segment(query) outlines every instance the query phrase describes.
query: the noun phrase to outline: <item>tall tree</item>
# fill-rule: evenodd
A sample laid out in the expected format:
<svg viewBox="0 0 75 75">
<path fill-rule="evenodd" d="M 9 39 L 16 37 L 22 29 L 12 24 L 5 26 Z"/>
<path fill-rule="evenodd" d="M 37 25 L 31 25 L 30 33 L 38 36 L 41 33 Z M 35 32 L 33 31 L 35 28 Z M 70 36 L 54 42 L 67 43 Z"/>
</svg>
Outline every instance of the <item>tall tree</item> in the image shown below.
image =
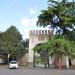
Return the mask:
<svg viewBox="0 0 75 75">
<path fill-rule="evenodd" d="M 27 46 L 28 42 L 24 41 L 22 37 L 22 36 L 18 30 L 15 26 L 13 26 L 9 27 L 5 32 L 0 33 L 0 55 L 4 56 L 2 57 L 7 63 L 7 59 L 9 55 L 11 60 L 12 58 L 14 60 L 15 59 L 16 61 L 17 54 L 23 55 L 24 54 L 27 52 L 28 49 L 25 48 L 29 48 Z M 22 54 L 22 53 L 23 53 L 23 54 Z"/>
<path fill-rule="evenodd" d="M 49 4 L 47 9 L 46 10 L 42 10 L 40 15 L 38 17 L 37 26 L 41 26 L 45 27 L 49 25 L 53 32 L 56 30 L 56 34 L 60 35 L 64 35 L 64 38 L 68 40 L 69 42 L 69 39 L 71 43 L 74 43 L 75 42 L 74 37 L 75 22 L 75 2 L 73 2 L 75 1 L 71 2 L 67 0 L 60 0 L 62 1 L 56 0 L 48 0 L 48 2 Z M 60 41 L 61 43 L 60 37 L 59 39 L 59 35 L 58 38 Z M 58 50 L 58 45 L 57 48 Z M 60 49 L 60 46 L 59 47 Z"/>
<path fill-rule="evenodd" d="M 69 29 L 73 29 L 75 25 L 74 26 L 75 22 L 75 16 L 74 12 L 75 14 L 74 8 L 75 10 L 74 4 L 75 6 L 75 1 L 74 3 L 70 2 L 69 2 L 66 0 L 59 1 L 53 0 L 48 0 L 49 6 L 48 4 L 48 9 L 46 10 L 42 10 L 40 15 L 38 17 L 37 26 L 43 26 L 44 27 L 50 25 L 51 29 L 54 29 L 52 30 L 57 29 L 57 33 L 62 34 L 60 33 L 66 34 L 71 30 Z"/>
</svg>

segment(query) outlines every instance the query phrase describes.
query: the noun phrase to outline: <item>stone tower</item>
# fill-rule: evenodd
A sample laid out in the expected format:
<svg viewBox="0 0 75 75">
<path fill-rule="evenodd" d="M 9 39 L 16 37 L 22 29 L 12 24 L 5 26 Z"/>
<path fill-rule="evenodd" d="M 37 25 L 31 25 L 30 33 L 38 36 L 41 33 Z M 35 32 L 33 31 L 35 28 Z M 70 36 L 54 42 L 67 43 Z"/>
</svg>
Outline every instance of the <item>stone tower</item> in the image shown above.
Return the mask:
<svg viewBox="0 0 75 75">
<path fill-rule="evenodd" d="M 29 49 L 28 60 L 29 64 L 32 64 L 33 62 L 33 50 L 32 50 L 35 45 L 39 43 L 42 43 L 47 42 L 48 37 L 51 36 L 51 31 L 49 30 L 31 30 L 29 33 Z"/>
</svg>

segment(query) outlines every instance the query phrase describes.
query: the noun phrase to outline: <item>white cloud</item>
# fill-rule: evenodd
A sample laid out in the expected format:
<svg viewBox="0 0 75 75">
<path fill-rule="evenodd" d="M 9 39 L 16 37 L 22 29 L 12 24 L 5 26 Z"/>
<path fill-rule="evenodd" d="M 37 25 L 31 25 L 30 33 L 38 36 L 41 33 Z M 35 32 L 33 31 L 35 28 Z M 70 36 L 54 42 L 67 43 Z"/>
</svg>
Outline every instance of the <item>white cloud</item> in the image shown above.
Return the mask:
<svg viewBox="0 0 75 75">
<path fill-rule="evenodd" d="M 37 18 L 32 15 L 36 15 L 37 10 L 36 7 L 33 7 L 27 10 L 29 11 L 29 16 L 27 17 L 23 17 L 20 22 L 20 23 L 22 27 L 22 29 L 20 31 L 23 36 L 24 39 L 29 37 L 29 31 L 32 30 L 36 29 L 37 28 L 36 24 L 37 20 Z M 28 17 L 29 17 L 29 18 L 28 19 Z M 32 18 L 31 19 L 31 17 L 32 17 Z"/>
<path fill-rule="evenodd" d="M 25 27 L 29 27 L 29 28 L 36 25 L 37 19 L 38 18 L 31 18 L 33 19 L 27 18 L 23 18 L 21 21 L 21 25 Z"/>
<path fill-rule="evenodd" d="M 22 17 L 20 24 L 21 24 L 21 28 L 20 31 L 23 36 L 23 39 L 25 39 L 29 37 L 29 31 L 32 30 L 47 30 L 49 28 L 45 27 L 47 28 L 39 27 L 36 26 L 37 18 L 28 18 L 24 17 L 23 19 Z"/>
<path fill-rule="evenodd" d="M 35 15 L 37 10 L 35 9 L 37 8 L 30 8 L 29 11 L 30 15 Z"/>
<path fill-rule="evenodd" d="M 23 28 L 19 30 L 22 35 L 22 36 L 24 40 L 28 38 L 29 38 L 29 31 L 27 29 Z"/>
<path fill-rule="evenodd" d="M 29 18 L 25 18 L 25 17 L 21 19 L 21 23 L 22 29 L 20 31 L 23 36 L 24 39 L 29 37 L 29 31 L 36 28 L 36 26 L 37 18 L 31 18 L 33 19 Z"/>
<path fill-rule="evenodd" d="M 33 8 L 28 9 L 29 14 L 28 17 L 23 17 L 20 22 L 22 28 L 20 30 L 21 34 L 22 34 L 24 39 L 29 37 L 29 31 L 35 29 L 36 29 L 37 25 L 36 27 L 37 18 L 32 15 L 36 15 L 36 11 L 37 11 L 36 7 L 31 7 Z M 31 17 L 33 18 L 30 18 Z"/>
</svg>

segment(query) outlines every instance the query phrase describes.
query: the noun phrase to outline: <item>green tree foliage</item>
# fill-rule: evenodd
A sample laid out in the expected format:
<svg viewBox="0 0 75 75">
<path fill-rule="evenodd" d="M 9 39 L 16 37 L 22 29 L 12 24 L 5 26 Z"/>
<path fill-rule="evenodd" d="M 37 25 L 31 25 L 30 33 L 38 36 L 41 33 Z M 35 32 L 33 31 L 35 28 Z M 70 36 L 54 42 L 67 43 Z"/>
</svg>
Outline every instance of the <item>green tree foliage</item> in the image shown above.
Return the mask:
<svg viewBox="0 0 75 75">
<path fill-rule="evenodd" d="M 69 2 L 66 0 L 59 1 L 53 0 L 48 0 L 48 2 L 49 4 L 47 9 L 46 10 L 42 10 L 40 15 L 38 17 L 37 26 L 43 26 L 44 27 L 50 25 L 51 29 L 55 30 L 54 29 L 56 28 L 57 29 L 57 33 L 59 33 L 60 35 L 61 31 L 63 31 L 64 34 L 67 34 L 70 30 L 70 29 L 74 30 L 73 29 L 75 25 L 74 26 L 75 22 L 75 10 L 74 12 L 75 8 L 75 1 L 74 3 L 70 2 Z"/>
<path fill-rule="evenodd" d="M 48 63 L 48 68 L 49 66 L 49 51 L 50 47 L 48 43 L 40 43 L 36 45 L 33 49 L 35 53 L 33 54 L 38 53 L 40 56 L 42 65 L 43 64 L 45 64 L 45 68 Z M 35 59 L 36 59 L 36 58 L 35 57 Z M 35 60 L 34 59 L 34 61 L 35 61 Z M 37 63 L 37 62 L 36 61 L 36 63 Z M 35 64 L 35 63 L 34 62 L 34 64 Z"/>
<path fill-rule="evenodd" d="M 75 30 L 74 30 L 70 32 L 69 31 L 68 38 L 69 40 L 74 41 L 75 41 Z"/>
<path fill-rule="evenodd" d="M 50 56 L 60 59 L 58 58 L 62 59 L 64 56 L 68 56 L 70 58 L 75 58 L 75 47 L 74 42 L 75 44 L 74 40 L 73 42 L 66 39 L 62 36 L 59 36 L 59 39 L 58 36 L 53 36 L 55 37 L 50 37 L 48 41 L 49 42 L 37 44 L 33 49 L 35 52 L 39 53 L 41 58 L 42 58 L 43 62 L 47 62 L 48 64 L 47 58 L 48 60 L 49 55 Z"/>
<path fill-rule="evenodd" d="M 20 58 L 21 57 L 26 53 L 28 53 L 29 44 L 29 40 L 27 39 L 25 40 L 23 40 L 19 43 L 17 51 L 17 56 L 18 54 Z"/>
<path fill-rule="evenodd" d="M 40 51 L 45 50 L 49 50 L 50 54 L 59 58 L 59 57 L 62 58 L 65 54 L 65 56 L 67 55 L 69 57 L 74 56 L 75 58 L 75 44 L 74 46 L 75 40 L 75 4 L 74 0 L 73 2 L 66 0 L 60 0 L 62 1 L 58 0 L 48 0 L 48 8 L 46 10 L 42 10 L 40 15 L 38 17 L 37 26 L 41 26 L 45 27 L 49 25 L 53 32 L 56 30 L 56 36 L 55 36 L 51 38 L 50 37 L 50 42 L 48 39 L 48 42 L 44 44 L 44 42 L 41 46 L 39 43 L 39 46 L 35 46 L 34 49 L 34 50 L 42 52 Z"/>
<path fill-rule="evenodd" d="M 75 49 L 74 42 L 72 42 L 66 39 L 62 36 L 59 37 L 59 38 L 56 36 L 54 37 L 49 38 L 49 41 L 45 43 L 41 43 L 36 45 L 33 49 L 34 50 L 36 50 L 34 51 L 40 54 L 40 52 L 46 51 L 44 52 L 48 51 L 49 53 L 49 55 L 60 57 L 62 57 L 66 55 L 72 56 L 71 55 L 75 56 L 74 47 Z"/>
<path fill-rule="evenodd" d="M 8 57 L 8 54 L 10 54 L 10 57 L 11 59 L 16 59 L 17 55 L 19 54 L 22 55 L 27 52 L 27 49 L 24 48 L 29 47 L 27 45 L 28 42 L 24 41 L 21 34 L 20 33 L 18 30 L 15 26 L 12 26 L 6 30 L 5 32 L 2 32 L 0 33 L 0 54 L 4 60 L 7 60 Z M 23 54 L 22 53 L 23 53 Z"/>
</svg>

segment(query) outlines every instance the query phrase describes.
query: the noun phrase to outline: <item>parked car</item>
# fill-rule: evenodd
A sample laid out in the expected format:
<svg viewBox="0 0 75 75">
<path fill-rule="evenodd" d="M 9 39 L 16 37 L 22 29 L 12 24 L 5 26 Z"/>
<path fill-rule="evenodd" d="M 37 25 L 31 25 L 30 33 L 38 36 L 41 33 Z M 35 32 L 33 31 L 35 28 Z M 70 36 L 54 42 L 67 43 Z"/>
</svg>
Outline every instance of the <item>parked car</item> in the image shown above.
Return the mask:
<svg viewBox="0 0 75 75">
<path fill-rule="evenodd" d="M 17 62 L 16 61 L 12 61 L 9 63 L 9 67 L 10 69 L 14 68 L 18 69 L 19 67 Z"/>
</svg>

